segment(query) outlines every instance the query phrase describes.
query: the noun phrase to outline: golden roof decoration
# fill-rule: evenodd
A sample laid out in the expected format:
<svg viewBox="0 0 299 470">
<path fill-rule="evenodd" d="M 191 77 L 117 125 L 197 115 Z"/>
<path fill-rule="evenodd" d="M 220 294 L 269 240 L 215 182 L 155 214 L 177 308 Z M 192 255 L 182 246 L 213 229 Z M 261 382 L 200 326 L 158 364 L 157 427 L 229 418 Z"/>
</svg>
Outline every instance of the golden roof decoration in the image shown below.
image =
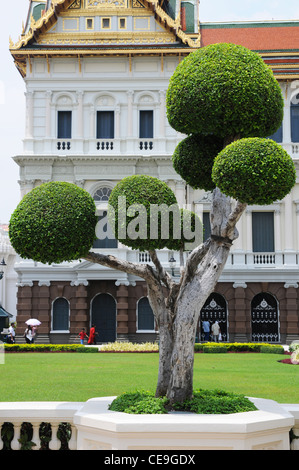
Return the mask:
<svg viewBox="0 0 299 470">
<path fill-rule="evenodd" d="M 22 33 L 18 41 L 15 44 L 10 37 L 9 42 L 9 48 L 11 52 L 16 51 L 24 47 L 34 38 L 39 34 L 44 26 L 51 26 L 56 19 L 61 7 L 69 7 L 75 0 L 52 0 L 50 8 L 44 12 L 40 19 L 36 20 L 31 16 L 29 29 L 27 33 L 24 32 L 24 27 L 22 27 Z M 182 30 L 181 26 L 180 9 L 175 20 L 168 15 L 159 4 L 159 0 L 144 0 L 155 13 L 162 24 L 173 30 L 175 35 L 185 44 L 192 48 L 196 48 L 200 47 L 200 38 L 199 34 L 195 41 Z M 112 0 L 89 0 L 89 6 L 96 6 L 101 2 L 106 2 L 106 5 L 111 3 Z"/>
</svg>

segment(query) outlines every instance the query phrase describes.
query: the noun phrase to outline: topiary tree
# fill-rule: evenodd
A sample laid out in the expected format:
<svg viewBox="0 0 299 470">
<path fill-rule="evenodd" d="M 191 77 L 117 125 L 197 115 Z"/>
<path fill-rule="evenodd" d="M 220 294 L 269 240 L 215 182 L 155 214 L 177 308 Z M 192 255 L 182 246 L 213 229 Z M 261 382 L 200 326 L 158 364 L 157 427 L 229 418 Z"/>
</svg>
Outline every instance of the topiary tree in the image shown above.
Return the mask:
<svg viewBox="0 0 299 470">
<path fill-rule="evenodd" d="M 181 402 L 192 397 L 193 383 L 194 342 L 200 310 L 215 287 L 224 268 L 232 243 L 238 236 L 236 225 L 248 204 L 268 204 L 287 195 L 295 183 L 295 169 L 290 157 L 277 143 L 265 138 L 277 130 L 281 123 L 283 114 L 283 101 L 280 88 L 271 71 L 257 54 L 243 47 L 230 44 L 216 44 L 197 50 L 180 63 L 170 81 L 166 100 L 169 123 L 177 130 L 189 136 L 177 146 L 173 158 L 174 168 L 192 187 L 213 190 L 210 238 L 203 243 L 197 242 L 181 269 L 180 279 L 177 283 L 162 266 L 155 251 L 159 248 L 184 249 L 192 228 L 198 230 L 197 217 L 177 208 L 174 194 L 165 184 L 156 179 L 142 175 L 126 178 L 116 185 L 110 196 L 110 219 L 114 222 L 117 238 L 131 247 L 149 251 L 153 264 L 138 264 L 88 251 L 87 242 L 80 249 L 72 242 L 72 248 L 64 243 L 68 228 L 73 235 L 72 223 L 81 217 L 80 208 L 76 206 L 72 211 L 70 226 L 63 219 L 69 216 L 58 217 L 60 206 L 56 201 L 66 197 L 58 183 L 50 183 L 57 197 L 53 200 L 48 192 L 47 201 L 38 212 L 39 217 L 33 229 L 26 221 L 27 214 L 32 215 L 39 204 L 30 195 L 26 196 L 12 216 L 10 223 L 10 235 L 13 246 L 23 256 L 45 261 L 62 260 L 65 249 L 65 259 L 80 257 L 139 277 L 147 281 L 148 295 L 159 330 L 160 340 L 159 349 L 160 353 L 157 396 L 167 396 L 171 402 Z M 89 222 L 84 228 L 90 247 L 94 234 L 93 209 L 90 205 L 84 216 Z M 169 222 L 170 235 L 165 238 L 162 225 L 166 218 Z M 153 204 L 160 215 L 154 214 L 154 232 L 150 230 L 153 217 L 151 210 Z M 188 236 L 183 229 L 185 219 L 190 219 Z M 54 221 L 52 210 L 56 209 L 57 217 Z M 34 195 L 44 191 L 36 188 Z M 52 235 L 62 233 L 62 239 Z M 79 194 L 79 188 L 72 189 Z M 36 254 L 36 242 L 39 246 Z"/>
<path fill-rule="evenodd" d="M 62 182 L 45 183 L 35 188 L 24 197 L 11 216 L 9 227 L 10 240 L 17 253 L 24 258 L 31 259 L 44 263 L 59 263 L 80 258 L 88 252 L 95 238 L 96 214 L 96 209 L 94 201 L 86 191 L 70 183 Z"/>
</svg>

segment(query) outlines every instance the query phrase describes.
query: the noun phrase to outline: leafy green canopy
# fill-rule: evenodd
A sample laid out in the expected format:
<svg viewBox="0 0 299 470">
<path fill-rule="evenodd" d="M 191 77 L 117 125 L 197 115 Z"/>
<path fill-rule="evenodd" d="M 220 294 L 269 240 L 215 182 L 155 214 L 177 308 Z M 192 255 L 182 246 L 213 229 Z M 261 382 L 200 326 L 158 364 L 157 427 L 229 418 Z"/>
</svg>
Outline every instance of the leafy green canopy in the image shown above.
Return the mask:
<svg viewBox="0 0 299 470">
<path fill-rule="evenodd" d="M 272 140 L 259 138 L 246 138 L 234 142 L 223 149 L 216 158 L 214 164 L 212 174 L 212 178 L 215 183 L 223 193 L 245 203 L 251 204 L 266 205 L 282 199 L 289 193 L 296 181 L 296 173 L 293 161 L 286 151 L 278 144 Z"/>
<path fill-rule="evenodd" d="M 169 240 L 167 247 L 172 250 L 177 251 L 183 250 L 184 251 L 188 251 L 192 250 L 197 246 L 202 243 L 204 230 L 202 222 L 200 218 L 195 213 L 184 208 L 181 208 L 180 211 L 181 215 L 180 228 L 180 238 L 171 240 Z"/>
<path fill-rule="evenodd" d="M 270 69 L 258 54 L 242 46 L 232 44 L 220 43 L 210 45 L 197 50 L 189 55 L 179 64 L 170 80 L 166 98 L 168 120 L 171 126 L 178 131 L 187 134 L 213 134 L 223 138 L 246 137 L 266 137 L 273 134 L 280 126 L 283 116 L 283 98 L 279 85 Z"/>
<path fill-rule="evenodd" d="M 172 249 L 179 249 L 184 242 L 182 231 L 182 225 L 184 217 L 188 218 L 188 214 L 183 215 L 178 205 L 174 194 L 167 184 L 154 177 L 143 175 L 135 175 L 124 178 L 117 184 L 110 195 L 108 215 L 110 224 L 114 231 L 116 238 L 121 242 L 126 245 L 141 251 L 153 249 L 161 249 L 165 247 Z M 189 217 L 190 222 L 189 227 L 191 231 L 195 226 L 195 215 L 190 212 Z M 187 235 L 186 241 L 193 241 L 189 231 L 186 229 Z"/>
<path fill-rule="evenodd" d="M 197 135 L 196 134 L 187 137 L 178 144 L 172 158 L 173 166 L 177 173 L 194 189 L 204 189 L 209 192 L 215 188 L 215 183 L 211 180 L 211 175 L 214 159 L 223 147 L 223 140 L 212 135 L 205 136 Z"/>
<path fill-rule="evenodd" d="M 95 204 L 91 196 L 84 190 L 71 183 L 61 182 L 50 182 L 38 186 L 25 196 L 12 214 L 9 225 L 9 235 L 12 246 L 20 256 L 44 263 L 59 263 L 74 260 L 84 256 L 90 249 L 95 238 L 95 228 L 97 220 L 95 213 L 96 209 Z"/>
</svg>

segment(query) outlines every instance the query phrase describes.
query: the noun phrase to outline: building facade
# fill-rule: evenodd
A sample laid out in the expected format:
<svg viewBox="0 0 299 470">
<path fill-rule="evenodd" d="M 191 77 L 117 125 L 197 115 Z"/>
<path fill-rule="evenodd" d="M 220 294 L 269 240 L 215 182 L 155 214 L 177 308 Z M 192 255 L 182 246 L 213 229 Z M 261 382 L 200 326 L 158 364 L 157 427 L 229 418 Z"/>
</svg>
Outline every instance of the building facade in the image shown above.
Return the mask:
<svg viewBox="0 0 299 470">
<path fill-rule="evenodd" d="M 51 1 L 30 1 L 28 17 L 19 40 L 9 46 L 17 68 L 24 78 L 26 85 L 26 128 L 23 154 L 13 157 L 20 170 L 21 197 L 44 181 L 66 181 L 74 183 L 88 191 L 95 200 L 99 219 L 104 218 L 111 190 L 123 177 L 135 174 L 144 174 L 157 177 L 166 182 L 174 192 L 180 206 L 186 205 L 202 217 L 208 237 L 211 195 L 186 185 L 172 167 L 171 156 L 177 144 L 183 137 L 169 126 L 166 115 L 165 98 L 169 80 L 179 62 L 191 52 L 210 43 L 231 42 L 244 45 L 260 53 L 279 81 L 285 101 L 284 121 L 280 130 L 273 136 L 291 155 L 299 171 L 299 55 L 298 22 L 200 24 L 198 1 L 120 0 L 55 0 Z M 201 321 L 219 319 L 224 341 L 241 341 L 289 342 L 299 338 L 299 290 L 298 286 L 299 224 L 299 187 L 297 183 L 291 194 L 269 206 L 249 206 L 238 226 L 240 237 L 234 244 L 227 264 L 215 291 L 202 310 L 197 337 L 201 340 Z M 121 340 L 139 341 L 154 340 L 158 337 L 144 282 L 138 278 L 84 261 L 47 265 L 17 258 L 15 269 L 17 276 L 17 321 L 20 334 L 28 317 L 38 317 L 42 323 L 39 329 L 39 342 L 74 342 L 81 328 L 95 324 L 98 332 L 98 342 Z M 136 262 L 150 262 L 148 254 L 132 250 L 113 239 L 96 240 L 94 249 Z M 163 266 L 170 271 L 169 260 L 172 256 L 178 260 L 180 256 L 165 249 L 158 252 Z M 173 275 L 179 276 L 179 261 Z"/>
</svg>

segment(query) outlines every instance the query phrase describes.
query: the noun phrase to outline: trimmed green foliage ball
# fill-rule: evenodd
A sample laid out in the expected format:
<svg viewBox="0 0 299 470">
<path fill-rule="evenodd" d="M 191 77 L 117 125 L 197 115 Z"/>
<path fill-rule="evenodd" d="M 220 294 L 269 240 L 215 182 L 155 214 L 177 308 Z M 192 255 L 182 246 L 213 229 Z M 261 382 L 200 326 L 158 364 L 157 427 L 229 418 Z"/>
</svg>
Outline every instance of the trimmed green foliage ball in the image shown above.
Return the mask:
<svg viewBox="0 0 299 470">
<path fill-rule="evenodd" d="M 59 263 L 78 259 L 86 255 L 92 245 L 95 238 L 95 228 L 97 221 L 95 204 L 91 196 L 84 190 L 71 183 L 61 182 L 51 182 L 40 185 L 24 196 L 12 215 L 9 224 L 9 235 L 12 246 L 21 257 L 44 263 Z"/>
<path fill-rule="evenodd" d="M 217 137 L 213 135 L 204 136 L 194 134 L 184 139 L 177 145 L 172 158 L 173 166 L 177 173 L 194 189 L 203 189 L 207 191 L 212 191 L 215 187 L 215 185 L 211 178 L 212 169 L 215 157 L 223 149 L 223 139 Z"/>
<path fill-rule="evenodd" d="M 293 161 L 286 151 L 277 143 L 270 139 L 252 138 L 246 138 L 232 143 L 223 149 L 216 158 L 214 164 L 212 172 L 212 178 L 216 185 L 223 193 L 236 199 L 243 203 L 263 205 L 270 204 L 277 200 L 281 200 L 290 192 L 296 181 L 296 173 Z"/>
<path fill-rule="evenodd" d="M 206 46 L 190 54 L 179 64 L 170 80 L 166 98 L 167 114 L 170 125 L 178 131 L 187 134 L 214 134 L 230 140 L 236 137 L 266 137 L 271 135 L 280 127 L 283 117 L 283 98 L 279 85 L 270 68 L 266 65 L 258 54 L 242 46 L 232 44 L 220 43 Z"/>
<path fill-rule="evenodd" d="M 195 213 L 184 208 L 180 209 L 181 216 L 180 227 L 180 236 L 181 237 L 169 240 L 169 242 L 166 246 L 169 250 L 178 251 L 182 250 L 185 251 L 190 251 L 203 242 L 203 224 L 200 218 Z"/>
<path fill-rule="evenodd" d="M 114 231 L 116 237 L 121 243 L 138 250 L 143 251 L 154 249 L 162 249 L 170 241 L 166 234 L 162 232 L 161 220 L 166 222 L 169 212 L 169 221 L 168 228 L 172 227 L 172 212 L 167 209 L 172 206 L 177 206 L 176 198 L 172 190 L 162 181 L 156 178 L 145 175 L 134 175 L 122 179 L 113 189 L 109 199 L 108 215 L 110 224 Z M 154 217 L 151 207 L 152 205 L 157 206 L 161 206 L 162 210 L 157 212 L 157 218 Z M 171 237 L 171 229 L 169 233 Z"/>
</svg>

